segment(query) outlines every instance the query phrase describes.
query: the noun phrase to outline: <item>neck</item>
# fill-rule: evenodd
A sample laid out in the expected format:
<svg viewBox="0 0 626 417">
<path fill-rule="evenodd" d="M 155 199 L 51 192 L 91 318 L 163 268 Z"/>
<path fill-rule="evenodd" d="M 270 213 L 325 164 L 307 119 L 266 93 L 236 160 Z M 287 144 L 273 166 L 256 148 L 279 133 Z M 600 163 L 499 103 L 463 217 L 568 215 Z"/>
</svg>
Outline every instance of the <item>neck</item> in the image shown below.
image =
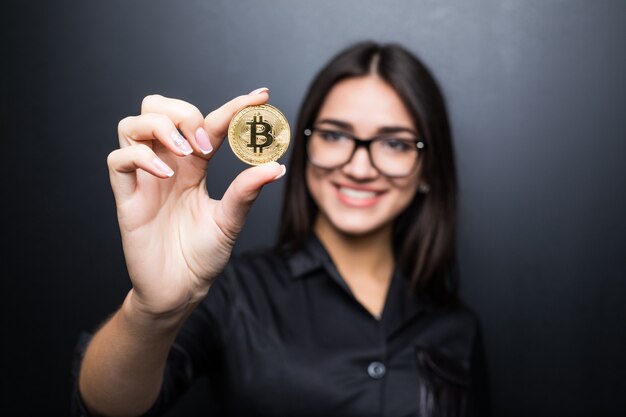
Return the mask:
<svg viewBox="0 0 626 417">
<path fill-rule="evenodd" d="M 389 281 L 394 267 L 394 260 L 392 246 L 392 226 L 388 225 L 365 234 L 355 235 L 346 234 L 336 229 L 327 219 L 320 215 L 316 220 L 314 230 L 340 272 L 345 279 L 356 278 L 366 278 L 385 281 Z"/>
</svg>

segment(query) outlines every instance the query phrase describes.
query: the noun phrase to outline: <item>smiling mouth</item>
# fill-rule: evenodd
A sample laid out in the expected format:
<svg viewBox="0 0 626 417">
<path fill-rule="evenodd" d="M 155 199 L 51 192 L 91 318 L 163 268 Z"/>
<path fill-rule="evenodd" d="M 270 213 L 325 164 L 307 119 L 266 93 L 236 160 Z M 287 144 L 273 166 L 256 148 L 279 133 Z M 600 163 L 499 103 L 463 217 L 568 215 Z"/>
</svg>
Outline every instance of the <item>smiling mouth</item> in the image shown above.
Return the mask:
<svg viewBox="0 0 626 417">
<path fill-rule="evenodd" d="M 335 184 L 335 188 L 337 193 L 338 198 L 345 206 L 356 208 L 367 208 L 372 207 L 378 204 L 382 197 L 386 193 L 386 189 L 382 191 L 378 190 L 364 189 L 353 188 L 345 185 Z"/>
<path fill-rule="evenodd" d="M 375 198 L 379 193 L 372 191 L 358 190 L 350 188 L 344 187 L 339 187 L 339 192 L 344 195 L 351 198 L 362 200 L 366 200 Z"/>
</svg>

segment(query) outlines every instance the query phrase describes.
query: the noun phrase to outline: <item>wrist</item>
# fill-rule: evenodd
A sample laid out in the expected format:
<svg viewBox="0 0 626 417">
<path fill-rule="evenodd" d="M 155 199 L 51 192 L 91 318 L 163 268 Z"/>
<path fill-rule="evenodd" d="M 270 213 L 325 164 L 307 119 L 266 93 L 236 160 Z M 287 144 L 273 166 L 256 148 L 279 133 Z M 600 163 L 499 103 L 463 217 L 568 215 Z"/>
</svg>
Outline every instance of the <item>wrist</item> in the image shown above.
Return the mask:
<svg viewBox="0 0 626 417">
<path fill-rule="evenodd" d="M 166 332 L 171 331 L 176 332 L 199 303 L 187 303 L 174 310 L 170 310 L 165 312 L 153 312 L 138 298 L 135 291 L 132 288 L 127 295 L 120 309 L 120 318 L 134 327 L 149 328 L 160 332 L 162 331 Z"/>
</svg>

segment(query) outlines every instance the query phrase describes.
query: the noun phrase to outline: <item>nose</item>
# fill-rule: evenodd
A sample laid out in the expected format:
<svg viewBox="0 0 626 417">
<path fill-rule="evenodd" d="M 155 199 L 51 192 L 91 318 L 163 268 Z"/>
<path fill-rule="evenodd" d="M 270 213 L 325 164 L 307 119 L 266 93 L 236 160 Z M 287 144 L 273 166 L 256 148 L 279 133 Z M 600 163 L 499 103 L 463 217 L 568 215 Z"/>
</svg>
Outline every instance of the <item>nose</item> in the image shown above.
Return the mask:
<svg viewBox="0 0 626 417">
<path fill-rule="evenodd" d="M 378 170 L 372 165 L 368 150 L 364 147 L 359 147 L 354 153 L 351 159 L 342 167 L 342 171 L 345 175 L 357 180 L 363 181 L 376 178 L 379 174 Z"/>
</svg>

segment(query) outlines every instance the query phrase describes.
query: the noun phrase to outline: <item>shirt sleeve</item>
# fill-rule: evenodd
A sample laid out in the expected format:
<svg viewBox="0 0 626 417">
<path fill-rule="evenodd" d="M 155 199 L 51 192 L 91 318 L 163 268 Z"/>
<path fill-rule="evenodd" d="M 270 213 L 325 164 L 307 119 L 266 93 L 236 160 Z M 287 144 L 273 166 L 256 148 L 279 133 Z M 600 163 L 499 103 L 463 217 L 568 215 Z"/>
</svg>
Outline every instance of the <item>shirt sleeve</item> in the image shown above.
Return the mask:
<svg viewBox="0 0 626 417">
<path fill-rule="evenodd" d="M 149 411 L 143 417 L 151 417 L 160 415 L 169 409 L 187 390 L 198 377 L 208 376 L 210 380 L 214 378 L 219 378 L 219 370 L 220 356 L 222 351 L 221 346 L 219 326 L 227 320 L 231 297 L 228 277 L 220 276 L 214 283 L 205 299 L 193 312 L 182 327 L 169 353 L 165 369 L 163 382 L 159 396 Z M 72 370 L 73 386 L 71 404 L 71 415 L 75 417 L 91 417 L 85 405 L 78 388 L 78 377 L 85 352 L 92 336 L 84 331 L 80 336 L 75 348 Z"/>
</svg>

